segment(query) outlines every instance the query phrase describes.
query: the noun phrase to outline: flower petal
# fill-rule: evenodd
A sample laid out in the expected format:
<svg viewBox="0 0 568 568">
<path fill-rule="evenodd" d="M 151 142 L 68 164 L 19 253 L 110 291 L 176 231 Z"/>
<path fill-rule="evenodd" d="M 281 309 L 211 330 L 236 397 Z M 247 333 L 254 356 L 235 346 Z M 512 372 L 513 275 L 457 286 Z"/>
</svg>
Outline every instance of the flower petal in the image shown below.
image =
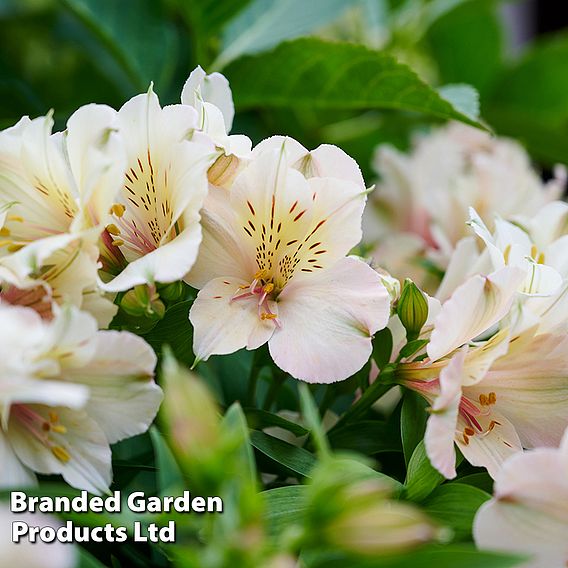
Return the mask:
<svg viewBox="0 0 568 568">
<path fill-rule="evenodd" d="M 461 386 L 464 373 L 464 365 L 467 348 L 457 352 L 446 367 L 440 373 L 440 393 L 432 405 L 431 414 L 427 423 L 424 441 L 427 454 L 433 467 L 448 479 L 453 479 L 456 475 L 455 465 L 456 457 L 454 446 L 454 442 L 458 419 L 459 406 L 462 393 Z"/>
<path fill-rule="evenodd" d="M 250 283 L 243 280 L 228 277 L 213 279 L 201 289 L 191 308 L 189 317 L 194 329 L 193 349 L 197 360 L 207 360 L 210 355 L 232 353 L 242 348 L 255 349 L 266 343 L 275 330 L 275 323 L 271 320 L 261 320 L 259 314 L 258 297 L 233 300 L 234 296 L 239 292 L 245 293 Z M 244 285 L 245 289 L 239 290 L 240 286 Z M 271 305 L 272 312 L 276 306 Z"/>
<path fill-rule="evenodd" d="M 441 311 L 434 323 L 434 328 L 427 349 L 430 359 L 434 361 L 450 353 L 458 347 L 467 343 L 490 328 L 505 316 L 510 308 L 519 284 L 524 277 L 523 271 L 513 267 L 506 267 L 486 277 L 479 275 L 473 276 L 462 285 L 456 289 L 451 298 L 444 303 Z"/>
<path fill-rule="evenodd" d="M 389 295 L 382 283 L 380 276 L 362 261 L 354 258 L 344 258 L 329 269 L 316 272 L 298 281 L 292 280 L 278 297 L 278 320 L 280 324 L 269 342 L 270 353 L 278 366 L 295 377 L 310 382 L 332 382 L 345 379 L 357 372 L 367 361 L 372 351 L 371 340 L 373 333 L 387 325 L 390 313 Z"/>
<path fill-rule="evenodd" d="M 26 467 L 22 464 L 14 452 L 9 442 L 0 427 L 0 462 L 2 465 L 0 476 L 0 488 L 24 487 L 37 485 L 37 481 L 35 475 Z"/>
</svg>

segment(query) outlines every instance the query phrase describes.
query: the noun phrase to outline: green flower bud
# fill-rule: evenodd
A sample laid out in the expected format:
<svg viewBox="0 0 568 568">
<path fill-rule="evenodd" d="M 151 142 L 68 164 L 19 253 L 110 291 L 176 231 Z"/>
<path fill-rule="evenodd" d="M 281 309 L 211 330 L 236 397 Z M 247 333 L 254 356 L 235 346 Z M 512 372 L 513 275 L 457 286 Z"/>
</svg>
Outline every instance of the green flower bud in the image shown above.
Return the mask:
<svg viewBox="0 0 568 568">
<path fill-rule="evenodd" d="M 428 316 L 428 302 L 424 294 L 410 279 L 406 279 L 401 294 L 397 307 L 397 313 L 401 321 L 407 332 L 407 340 L 411 341 L 417 338 Z"/>
<path fill-rule="evenodd" d="M 165 307 L 154 287 L 143 285 L 139 285 L 127 292 L 123 297 L 120 303 L 121 308 L 129 315 L 137 317 L 142 317 L 153 320 L 159 320 L 163 318 L 165 313 Z"/>
<path fill-rule="evenodd" d="M 174 302 L 180 299 L 183 293 L 183 285 L 181 281 L 177 281 L 169 284 L 163 285 L 158 288 L 160 297 L 164 300 L 168 302 Z"/>
</svg>

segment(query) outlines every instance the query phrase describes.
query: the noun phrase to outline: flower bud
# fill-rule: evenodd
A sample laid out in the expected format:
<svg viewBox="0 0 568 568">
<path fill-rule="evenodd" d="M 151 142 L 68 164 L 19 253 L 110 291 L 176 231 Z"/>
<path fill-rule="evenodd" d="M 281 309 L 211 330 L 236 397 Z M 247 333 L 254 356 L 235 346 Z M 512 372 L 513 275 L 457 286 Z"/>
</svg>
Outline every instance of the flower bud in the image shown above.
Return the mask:
<svg viewBox="0 0 568 568">
<path fill-rule="evenodd" d="M 159 294 L 162 299 L 168 302 L 174 302 L 180 299 L 183 293 L 183 285 L 181 281 L 177 281 L 172 283 L 163 285 L 158 287 Z"/>
<path fill-rule="evenodd" d="M 241 164 L 241 162 L 238 157 L 232 154 L 222 154 L 210 167 L 207 174 L 208 180 L 212 185 L 228 189 L 238 172 Z"/>
<path fill-rule="evenodd" d="M 129 315 L 137 317 L 144 317 L 153 320 L 159 320 L 163 318 L 165 313 L 165 307 L 154 287 L 145 285 L 139 285 L 125 293 L 120 303 L 121 308 Z"/>
<path fill-rule="evenodd" d="M 406 279 L 397 306 L 397 312 L 400 319 L 407 332 L 407 340 L 410 341 L 417 338 L 428 317 L 428 302 L 424 294 L 410 279 Z"/>
</svg>

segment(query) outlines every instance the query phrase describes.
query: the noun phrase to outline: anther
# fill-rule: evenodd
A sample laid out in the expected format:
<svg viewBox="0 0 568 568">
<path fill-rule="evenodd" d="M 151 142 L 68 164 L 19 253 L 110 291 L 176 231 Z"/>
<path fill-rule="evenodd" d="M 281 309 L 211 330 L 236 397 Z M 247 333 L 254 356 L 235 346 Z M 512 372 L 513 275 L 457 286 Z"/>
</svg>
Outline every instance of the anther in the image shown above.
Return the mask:
<svg viewBox="0 0 568 568">
<path fill-rule="evenodd" d="M 120 235 L 121 233 L 120 229 L 114 224 L 110 224 L 106 226 L 106 230 L 107 230 L 109 234 L 114 235 Z"/>
<path fill-rule="evenodd" d="M 111 207 L 109 212 L 120 218 L 122 217 L 126 209 L 124 205 L 119 203 L 115 203 Z"/>
<path fill-rule="evenodd" d="M 60 461 L 64 463 L 67 463 L 71 458 L 70 454 L 61 446 L 52 446 L 51 449 L 52 454 Z"/>
<path fill-rule="evenodd" d="M 124 241 L 121 239 L 116 239 L 112 241 L 112 245 L 118 247 L 118 246 L 122 246 L 124 245 Z"/>
</svg>

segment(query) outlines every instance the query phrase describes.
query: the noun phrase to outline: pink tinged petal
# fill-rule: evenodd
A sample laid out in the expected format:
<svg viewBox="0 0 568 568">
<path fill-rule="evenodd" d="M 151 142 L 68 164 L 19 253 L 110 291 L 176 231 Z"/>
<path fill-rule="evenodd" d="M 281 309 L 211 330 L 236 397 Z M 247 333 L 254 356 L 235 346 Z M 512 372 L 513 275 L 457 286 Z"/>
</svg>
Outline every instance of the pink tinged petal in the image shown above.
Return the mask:
<svg viewBox="0 0 568 568">
<path fill-rule="evenodd" d="M 109 106 L 90 104 L 80 108 L 69 118 L 65 143 L 71 169 L 76 182 L 80 201 L 86 209 L 86 219 L 80 221 L 95 224 L 106 221 L 110 206 L 115 202 L 122 185 L 126 163 L 126 153 L 118 131 L 117 112 Z"/>
<path fill-rule="evenodd" d="M 495 362 L 484 380 L 471 390 L 473 399 L 491 391 L 496 393 L 495 408 L 513 422 L 525 447 L 548 446 L 558 446 L 568 422 L 568 338 L 564 335 L 541 334 L 534 336 L 534 329 L 512 341 L 508 354 Z"/>
<path fill-rule="evenodd" d="M 568 461 L 562 449 L 550 449 L 546 448 L 515 455 L 507 460 L 497 475 L 495 483 L 495 497 L 478 511 L 474 524 L 474 537 L 477 545 L 481 548 L 534 554 L 533 561 L 526 566 L 542 568 L 563 568 L 568 560 L 568 541 L 565 537 L 568 533 Z"/>
<path fill-rule="evenodd" d="M 310 152 L 313 176 L 324 177 L 331 177 L 354 183 L 363 191 L 366 189 L 363 177 L 360 169 L 356 161 L 338 147 L 333 145 L 323 144 Z"/>
<path fill-rule="evenodd" d="M 475 345 L 475 347 L 470 349 L 465 361 L 463 383 L 464 386 L 470 386 L 478 383 L 483 380 L 494 363 L 496 361 L 507 353 L 509 348 L 510 334 L 509 329 L 502 329 L 486 341 Z"/>
<path fill-rule="evenodd" d="M 0 428 L 0 462 L 2 465 L 0 472 L 0 489 L 31 486 L 37 485 L 37 481 L 35 475 L 27 467 L 22 464 L 10 445 L 9 440 Z"/>
<path fill-rule="evenodd" d="M 441 311 L 434 323 L 434 328 L 427 349 L 430 359 L 434 361 L 451 352 L 458 347 L 467 343 L 499 322 L 509 311 L 519 284 L 524 277 L 523 271 L 513 267 L 506 267 L 486 277 L 479 275 L 473 276 L 462 285 L 456 289 L 451 298 L 444 303 Z"/>
<path fill-rule="evenodd" d="M 472 264 L 480 257 L 474 237 L 463 237 L 457 244 L 451 257 L 443 279 L 436 293 L 436 297 L 441 301 L 445 301 L 450 297 L 457 287 L 461 285 L 466 277 L 470 275 Z"/>
<path fill-rule="evenodd" d="M 431 414 L 428 420 L 425 435 L 425 446 L 427 454 L 433 466 L 446 478 L 451 479 L 456 476 L 455 463 L 456 458 L 454 444 L 458 420 L 459 406 L 462 394 L 461 387 L 464 374 L 464 364 L 467 353 L 467 347 L 456 353 L 447 366 L 440 373 L 440 393 L 432 405 Z"/>
<path fill-rule="evenodd" d="M 278 317 L 279 325 L 269 342 L 270 353 L 276 364 L 294 377 L 305 381 L 327 383 L 345 379 L 357 372 L 368 360 L 372 351 L 371 340 L 373 334 L 387 325 L 390 313 L 390 302 L 388 293 L 382 283 L 380 276 L 362 261 L 354 258 L 345 258 L 336 263 L 332 268 L 314 273 L 305 278 L 291 281 L 278 298 Z"/>
<path fill-rule="evenodd" d="M 12 415 L 7 433 L 15 453 L 26 466 L 41 474 L 60 474 L 71 486 L 97 494 L 108 492 L 112 480 L 111 453 L 107 438 L 96 422 L 87 415 L 85 411 L 69 410 L 62 407 L 33 406 L 33 410 L 46 418 L 50 411 L 57 414 L 59 424 L 65 427 L 66 433 L 50 433 L 50 440 L 47 444 L 36 437 Z"/>
<path fill-rule="evenodd" d="M 236 295 L 247 292 L 242 286 L 249 288 L 250 282 L 229 277 L 225 278 L 221 277 L 210 281 L 199 293 L 191 308 L 189 317 L 194 329 L 193 349 L 197 360 L 206 360 L 212 355 L 220 355 L 232 353 L 242 348 L 255 349 L 266 343 L 276 328 L 276 324 L 274 320 L 260 318 L 259 313 L 258 295 L 249 298 L 233 299 Z"/>
<path fill-rule="evenodd" d="M 491 476 L 495 477 L 506 459 L 515 454 L 522 451 L 522 446 L 514 425 L 506 418 L 494 410 L 484 415 L 480 414 L 474 417 L 482 429 L 481 433 L 477 432 L 466 440 L 465 444 L 463 437 L 457 436 L 456 441 L 462 453 L 469 463 L 476 466 L 485 467 Z M 468 390 L 464 390 L 464 395 L 469 397 Z"/>
<path fill-rule="evenodd" d="M 141 338 L 128 332 L 102 331 L 97 334 L 96 355 L 83 367 L 68 371 L 65 375 L 66 379 L 87 387 L 90 393 L 85 409 L 88 415 L 95 420 L 106 435 L 109 443 L 113 444 L 123 439 L 143 433 L 148 429 L 156 415 L 163 397 L 162 390 L 152 379 L 156 362 L 156 355 L 150 346 Z"/>
</svg>

